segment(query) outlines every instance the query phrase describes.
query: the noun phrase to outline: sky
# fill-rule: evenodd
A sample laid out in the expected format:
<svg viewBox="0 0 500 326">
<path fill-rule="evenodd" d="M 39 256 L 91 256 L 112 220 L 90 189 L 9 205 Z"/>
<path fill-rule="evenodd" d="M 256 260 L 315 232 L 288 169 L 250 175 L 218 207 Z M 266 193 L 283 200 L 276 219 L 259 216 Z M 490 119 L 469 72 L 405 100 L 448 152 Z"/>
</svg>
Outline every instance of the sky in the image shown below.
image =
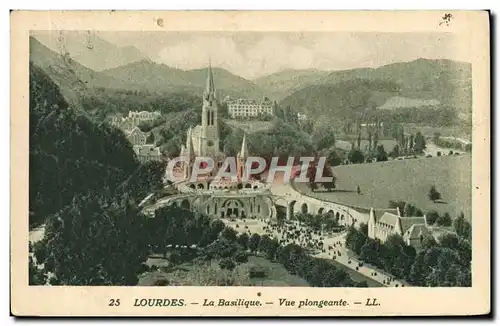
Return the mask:
<svg viewBox="0 0 500 326">
<path fill-rule="evenodd" d="M 210 59 L 212 66 L 223 68 L 247 79 L 253 79 L 287 69 L 304 69 L 339 70 L 366 67 L 377 67 L 387 64 L 414 60 L 418 58 L 437 59 L 449 59 L 463 61 L 470 61 L 459 47 L 455 36 L 450 33 L 406 33 L 324 32 L 291 33 L 271 32 L 96 32 L 100 37 L 119 46 L 135 46 L 154 61 L 185 70 L 206 67 Z"/>
</svg>

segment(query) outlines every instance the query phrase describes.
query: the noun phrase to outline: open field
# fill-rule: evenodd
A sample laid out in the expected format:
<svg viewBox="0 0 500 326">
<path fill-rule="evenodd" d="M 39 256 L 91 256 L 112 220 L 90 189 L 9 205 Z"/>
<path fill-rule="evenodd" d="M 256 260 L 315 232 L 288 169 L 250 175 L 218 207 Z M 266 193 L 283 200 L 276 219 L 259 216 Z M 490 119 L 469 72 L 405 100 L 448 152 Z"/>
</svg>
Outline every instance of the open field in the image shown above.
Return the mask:
<svg viewBox="0 0 500 326">
<path fill-rule="evenodd" d="M 343 165 L 332 168 L 337 178 L 337 190 L 333 192 L 311 192 L 306 184 L 296 184 L 297 189 L 317 198 L 330 200 L 350 205 L 380 208 L 386 208 L 390 200 L 404 200 L 412 203 L 424 211 L 435 210 L 442 214 L 448 211 L 453 218 L 462 210 L 467 219 L 471 219 L 471 155 L 467 155 L 409 159 L 366 164 Z M 434 203 L 428 199 L 428 191 L 433 184 L 442 195 L 444 203 Z M 356 193 L 356 185 L 360 185 L 361 195 Z"/>
<path fill-rule="evenodd" d="M 462 126 L 443 126 L 437 127 L 417 125 L 417 124 L 406 123 L 403 124 L 406 133 L 412 133 L 414 134 L 419 131 L 425 136 L 429 137 L 433 137 L 436 132 L 440 133 L 442 137 L 443 136 L 450 136 L 462 138 L 470 140 L 471 138 L 471 128 L 466 128 Z"/>
<path fill-rule="evenodd" d="M 383 145 L 386 152 L 389 153 L 394 147 L 397 143 L 396 140 L 392 139 L 382 139 L 378 141 L 378 145 Z M 335 146 L 343 150 L 350 151 L 352 146 L 351 142 L 346 140 L 338 140 L 335 142 Z M 368 140 L 361 139 L 360 148 L 363 149 L 368 146 Z"/>
</svg>

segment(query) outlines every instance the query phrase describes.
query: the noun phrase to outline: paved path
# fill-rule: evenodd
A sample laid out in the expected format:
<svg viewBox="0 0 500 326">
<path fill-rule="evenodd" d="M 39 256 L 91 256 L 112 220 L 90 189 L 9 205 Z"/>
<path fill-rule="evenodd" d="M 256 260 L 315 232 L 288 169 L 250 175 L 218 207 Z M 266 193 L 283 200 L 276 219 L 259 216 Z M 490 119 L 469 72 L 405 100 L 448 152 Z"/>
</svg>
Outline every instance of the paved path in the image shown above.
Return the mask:
<svg viewBox="0 0 500 326">
<path fill-rule="evenodd" d="M 385 286 L 402 286 L 403 282 L 399 280 L 391 281 L 389 285 L 383 284 L 394 277 L 382 271 L 376 269 L 370 266 L 364 265 L 359 268 L 359 261 L 350 257 L 345 245 L 345 240 L 346 232 L 329 235 L 319 235 L 313 234 L 312 229 L 303 225 L 296 221 L 290 221 L 288 226 L 295 225 L 296 229 L 302 230 L 301 234 L 311 234 L 313 240 L 318 240 L 322 237 L 324 253 L 317 249 L 317 253 L 313 254 L 314 257 L 332 259 L 335 255 L 335 261 Z M 265 220 L 250 220 L 248 219 L 244 222 L 240 219 L 232 221 L 225 219 L 221 219 L 224 223 L 234 229 L 239 233 L 244 233 L 246 232 L 251 234 L 256 233 L 262 236 L 266 234 L 272 238 L 279 240 L 283 240 L 283 234 L 282 230 L 273 230 Z M 305 246 L 302 237 L 297 240 L 288 240 L 287 243 L 293 242 L 303 247 Z M 355 269 L 358 265 L 358 270 Z"/>
<path fill-rule="evenodd" d="M 351 269 L 356 270 L 357 265 L 358 267 L 357 272 L 382 284 L 387 281 L 393 279 L 390 283 L 390 286 L 402 286 L 402 284 L 409 285 L 402 280 L 397 280 L 391 275 L 385 272 L 363 264 L 363 266 L 359 267 L 359 261 L 354 258 L 350 258 L 345 246 L 345 239 L 346 233 L 342 233 L 331 237 L 325 237 L 323 247 L 327 252 L 321 252 L 315 255 L 315 257 L 332 259 L 335 255 L 335 261 L 344 265 Z M 308 197 L 298 192 L 292 187 L 290 183 L 286 184 L 282 183 L 273 183 L 273 184 L 270 190 L 274 195 L 283 196 L 299 196 Z M 367 223 L 368 221 L 358 218 L 356 225 L 360 223 Z M 332 247 L 335 245 L 334 249 L 329 249 L 330 245 Z M 350 210 L 346 205 L 346 211 Z M 340 250 L 340 256 L 337 254 Z M 317 237 L 317 235 L 313 235 L 313 237 Z"/>
</svg>

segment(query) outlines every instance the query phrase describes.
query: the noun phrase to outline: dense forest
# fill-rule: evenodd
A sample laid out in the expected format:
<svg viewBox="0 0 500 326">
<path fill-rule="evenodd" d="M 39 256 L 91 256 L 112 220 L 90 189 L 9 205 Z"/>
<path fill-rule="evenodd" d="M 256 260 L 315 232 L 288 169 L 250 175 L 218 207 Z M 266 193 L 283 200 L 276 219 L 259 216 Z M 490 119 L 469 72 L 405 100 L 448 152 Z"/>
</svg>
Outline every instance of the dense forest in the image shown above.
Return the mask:
<svg viewBox="0 0 500 326">
<path fill-rule="evenodd" d="M 79 94 L 79 103 L 84 110 L 94 115 L 97 121 L 104 121 L 108 116 L 118 114 L 126 115 L 130 111 L 158 111 L 164 114 L 174 113 L 196 108 L 201 108 L 201 95 L 190 92 L 151 92 L 143 90 L 124 90 L 99 87 L 95 88 L 90 91 Z"/>
<path fill-rule="evenodd" d="M 30 225 L 36 225 L 45 221 L 47 217 L 71 203 L 76 195 L 97 193 L 107 196 L 116 196 L 137 188 L 133 195 L 139 201 L 150 190 L 148 185 L 140 185 L 149 175 L 150 166 L 139 164 L 130 144 L 121 131 L 103 123 L 96 123 L 69 106 L 60 93 L 57 86 L 36 66 L 30 64 L 30 202 Z M 151 187 L 158 186 L 157 182 L 151 184 Z M 143 178 L 134 177 L 139 174 L 143 175 Z"/>
</svg>

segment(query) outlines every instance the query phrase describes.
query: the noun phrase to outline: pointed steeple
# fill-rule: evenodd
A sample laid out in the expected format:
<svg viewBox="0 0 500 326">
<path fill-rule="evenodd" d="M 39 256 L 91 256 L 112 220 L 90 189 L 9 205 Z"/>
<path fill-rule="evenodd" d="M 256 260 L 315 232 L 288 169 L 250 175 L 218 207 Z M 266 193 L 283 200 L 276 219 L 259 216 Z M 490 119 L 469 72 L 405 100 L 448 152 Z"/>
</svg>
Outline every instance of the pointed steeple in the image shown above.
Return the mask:
<svg viewBox="0 0 500 326">
<path fill-rule="evenodd" d="M 373 207 L 370 208 L 369 219 L 370 223 L 374 223 L 374 224 L 376 223 L 376 219 Z"/>
<path fill-rule="evenodd" d="M 190 126 L 187 132 L 186 144 L 186 148 L 188 148 L 190 144 L 190 140 L 192 137 L 192 129 Z"/>
<path fill-rule="evenodd" d="M 193 159 L 195 156 L 194 147 L 192 139 L 192 137 L 190 134 L 189 141 L 189 146 L 187 150 L 188 154 L 190 159 Z"/>
<path fill-rule="evenodd" d="M 205 92 L 205 95 L 209 95 L 213 94 L 215 97 L 215 87 L 213 77 L 212 69 L 211 65 L 211 61 L 209 59 L 209 64 L 207 76 Z"/>
<path fill-rule="evenodd" d="M 248 156 L 248 152 L 246 140 L 246 135 L 244 134 L 241 148 L 240 153 L 240 157 L 246 159 Z"/>
<path fill-rule="evenodd" d="M 195 156 L 194 151 L 194 147 L 192 139 L 192 129 L 191 126 L 188 130 L 187 134 L 186 147 L 186 156 L 187 154 L 189 158 L 193 158 Z"/>
</svg>

